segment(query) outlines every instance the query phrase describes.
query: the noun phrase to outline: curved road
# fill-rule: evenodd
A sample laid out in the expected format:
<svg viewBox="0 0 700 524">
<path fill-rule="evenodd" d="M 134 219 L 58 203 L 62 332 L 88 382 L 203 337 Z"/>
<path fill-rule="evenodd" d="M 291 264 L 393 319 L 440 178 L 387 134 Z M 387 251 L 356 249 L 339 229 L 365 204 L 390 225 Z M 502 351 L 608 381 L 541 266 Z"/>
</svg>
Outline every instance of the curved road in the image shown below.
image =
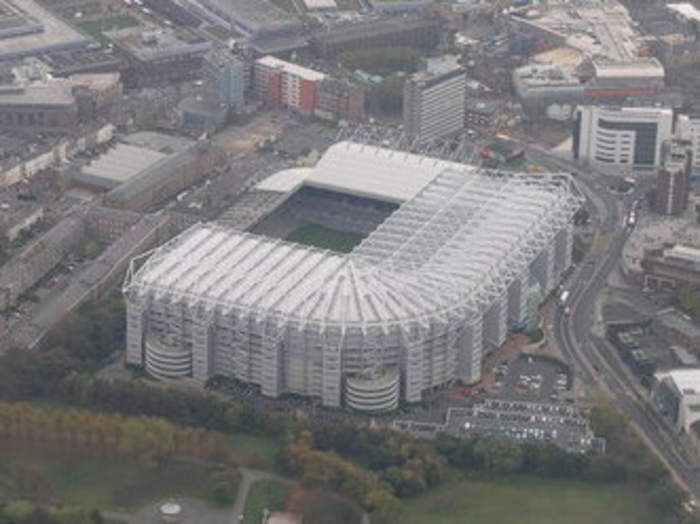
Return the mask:
<svg viewBox="0 0 700 524">
<path fill-rule="evenodd" d="M 630 231 L 622 226 L 622 218 L 618 211 L 618 199 L 605 190 L 605 177 L 589 172 L 584 177 L 578 176 L 577 184 L 589 202 L 591 218 L 598 232 L 608 233 L 611 237 L 609 246 L 602 256 L 588 256 L 572 275 L 567 285 L 571 292 L 569 316 L 557 309 L 554 321 L 554 336 L 581 381 L 588 386 L 597 386 L 609 392 L 616 401 L 619 408 L 628 416 L 643 438 L 656 454 L 662 458 L 678 481 L 695 497 L 700 497 L 700 478 L 695 469 L 689 462 L 675 432 L 670 429 L 648 402 L 638 391 L 634 380 L 618 358 L 612 346 L 594 333 L 596 299 L 606 286 L 609 275 L 616 269 Z M 549 169 L 581 173 L 581 167 L 540 148 L 527 146 L 526 151 L 531 158 Z M 642 192 L 641 187 L 634 194 L 627 197 L 628 203 Z M 597 191 L 589 185 L 594 181 Z"/>
</svg>

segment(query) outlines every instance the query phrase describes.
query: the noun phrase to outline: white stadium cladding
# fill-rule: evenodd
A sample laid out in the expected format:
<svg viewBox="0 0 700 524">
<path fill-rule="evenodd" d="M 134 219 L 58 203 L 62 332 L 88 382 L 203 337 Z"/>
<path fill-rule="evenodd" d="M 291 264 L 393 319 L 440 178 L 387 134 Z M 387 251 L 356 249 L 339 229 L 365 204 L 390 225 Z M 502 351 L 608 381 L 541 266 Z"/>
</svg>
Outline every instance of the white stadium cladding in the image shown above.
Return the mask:
<svg viewBox="0 0 700 524">
<path fill-rule="evenodd" d="M 509 329 L 522 324 L 528 313 L 528 292 L 534 281 L 544 296 L 555 288 L 563 271 L 571 265 L 573 216 L 583 201 L 568 174 L 532 175 L 489 170 L 356 144 L 342 143 L 332 146 L 307 179 L 328 189 L 332 178 L 350 194 L 376 171 L 392 182 L 371 192 L 376 199 L 384 192 L 388 201 L 404 198 L 404 203 L 350 253 L 344 255 L 236 230 L 216 223 L 199 223 L 155 250 L 139 269 L 134 261 L 123 286 L 127 302 L 127 362 L 144 364 L 150 373 L 163 377 L 187 376 L 201 383 L 218 374 L 259 385 L 264 396 L 275 397 L 288 392 L 320 398 L 323 405 L 371 411 L 394 409 L 400 401 L 419 402 L 423 392 L 458 378 L 470 384 L 480 378 L 482 359 L 487 349 L 502 345 Z M 352 174 L 344 166 L 332 163 L 351 157 Z"/>
</svg>

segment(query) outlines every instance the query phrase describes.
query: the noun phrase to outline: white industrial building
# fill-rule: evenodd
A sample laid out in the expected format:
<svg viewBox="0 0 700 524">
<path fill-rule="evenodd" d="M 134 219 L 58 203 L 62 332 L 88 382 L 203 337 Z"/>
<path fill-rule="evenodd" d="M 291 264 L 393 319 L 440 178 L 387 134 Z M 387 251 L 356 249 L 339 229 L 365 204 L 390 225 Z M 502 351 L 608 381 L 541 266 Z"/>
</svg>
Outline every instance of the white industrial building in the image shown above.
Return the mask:
<svg viewBox="0 0 700 524">
<path fill-rule="evenodd" d="M 428 142 L 434 139 L 455 135 L 464 128 L 467 83 L 466 72 L 457 62 L 456 57 L 449 55 L 441 57 L 426 59 L 425 70 L 412 74 L 403 85 L 403 123 L 406 134 L 413 139 L 422 142 Z"/>
<path fill-rule="evenodd" d="M 652 395 L 657 405 L 662 412 L 670 417 L 679 432 L 688 432 L 691 426 L 700 419 L 700 369 L 673 369 L 656 373 Z"/>
<path fill-rule="evenodd" d="M 127 362 L 141 364 L 156 377 L 190 377 L 201 384 L 214 375 L 230 376 L 259 386 L 262 394 L 273 398 L 291 392 L 321 399 L 322 405 L 369 411 L 393 410 L 400 401 L 419 402 L 423 392 L 459 378 L 470 384 L 480 379 L 483 355 L 503 343 L 509 329 L 520 325 L 532 313 L 530 300 L 552 292 L 572 258 L 572 218 L 582 200 L 568 175 L 533 175 L 498 172 L 375 147 L 343 142 L 332 146 L 316 167 L 298 174 L 301 184 L 355 196 L 402 204 L 347 256 L 238 230 L 216 223 L 197 224 L 153 252 L 142 265 L 140 259 L 133 262 L 123 288 L 127 301 Z M 298 180 L 288 187 L 299 188 Z"/>
<path fill-rule="evenodd" d="M 595 165 L 600 169 L 610 168 L 621 174 L 620 168 L 652 170 L 661 164 L 661 145 L 673 135 L 673 112 L 671 108 L 659 107 L 630 107 L 580 106 L 575 113 L 572 148 L 574 160 Z"/>
</svg>

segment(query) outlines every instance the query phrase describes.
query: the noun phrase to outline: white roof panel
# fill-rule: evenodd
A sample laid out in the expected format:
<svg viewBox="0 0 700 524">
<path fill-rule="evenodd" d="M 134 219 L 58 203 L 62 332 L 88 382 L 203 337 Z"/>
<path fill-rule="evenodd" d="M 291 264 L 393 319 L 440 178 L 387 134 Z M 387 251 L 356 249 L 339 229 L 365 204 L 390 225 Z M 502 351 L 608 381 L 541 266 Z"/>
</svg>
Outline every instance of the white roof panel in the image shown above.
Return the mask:
<svg viewBox="0 0 700 524">
<path fill-rule="evenodd" d="M 296 190 L 303 184 L 308 175 L 312 172 L 312 168 L 291 168 L 276 173 L 266 178 L 256 185 L 255 189 L 263 191 L 268 191 L 284 193 L 289 193 Z"/>
<path fill-rule="evenodd" d="M 387 186 L 381 191 L 408 200 L 347 256 L 274 239 L 235 231 L 218 224 L 198 224 L 158 249 L 125 286 L 125 291 L 147 296 L 163 294 L 215 309 L 250 311 L 279 318 L 341 327 L 376 325 L 385 327 L 455 309 L 474 312 L 505 292 L 513 276 L 521 273 L 530 261 L 528 253 L 543 248 L 579 207 L 580 201 L 566 175 L 534 176 L 489 171 L 373 148 L 354 155 L 356 144 L 333 147 L 335 160 L 349 152 L 348 164 L 337 164 L 347 178 L 355 168 L 357 183 L 379 171 Z M 409 189 L 399 194 L 400 185 L 390 183 L 392 176 L 410 180 Z M 370 171 L 365 154 L 378 160 Z"/>
<path fill-rule="evenodd" d="M 459 164 L 418 155 L 350 142 L 341 142 L 330 147 L 304 182 L 305 185 L 338 192 L 400 204 L 410 199 L 446 168 L 459 166 Z"/>
</svg>

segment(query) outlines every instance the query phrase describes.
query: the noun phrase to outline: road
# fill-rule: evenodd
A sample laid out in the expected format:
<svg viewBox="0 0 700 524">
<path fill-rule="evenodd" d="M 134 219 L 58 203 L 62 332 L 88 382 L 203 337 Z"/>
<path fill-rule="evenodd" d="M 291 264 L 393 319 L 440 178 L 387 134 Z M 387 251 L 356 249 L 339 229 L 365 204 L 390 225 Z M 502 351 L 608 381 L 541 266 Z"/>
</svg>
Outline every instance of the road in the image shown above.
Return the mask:
<svg viewBox="0 0 700 524">
<path fill-rule="evenodd" d="M 630 231 L 623 226 L 619 199 L 605 190 L 606 180 L 604 176 L 591 172 L 581 173 L 580 166 L 538 148 L 527 146 L 526 151 L 529 156 L 549 169 L 578 172 L 577 184 L 589 201 L 589 212 L 598 232 L 609 233 L 611 237 L 610 243 L 603 255 L 588 257 L 572 275 L 567 285 L 571 292 L 569 315 L 557 310 L 554 321 L 554 336 L 578 377 L 587 386 L 596 386 L 609 392 L 616 401 L 618 406 L 630 419 L 648 445 L 668 466 L 676 479 L 695 497 L 700 497 L 700 477 L 687 459 L 676 434 L 666 424 L 638 390 L 635 380 L 620 361 L 612 347 L 602 338 L 595 333 L 595 302 L 601 292 L 606 288 L 609 275 L 616 269 Z M 641 185 L 634 193 L 626 197 L 626 203 L 638 198 L 645 188 Z"/>
</svg>

